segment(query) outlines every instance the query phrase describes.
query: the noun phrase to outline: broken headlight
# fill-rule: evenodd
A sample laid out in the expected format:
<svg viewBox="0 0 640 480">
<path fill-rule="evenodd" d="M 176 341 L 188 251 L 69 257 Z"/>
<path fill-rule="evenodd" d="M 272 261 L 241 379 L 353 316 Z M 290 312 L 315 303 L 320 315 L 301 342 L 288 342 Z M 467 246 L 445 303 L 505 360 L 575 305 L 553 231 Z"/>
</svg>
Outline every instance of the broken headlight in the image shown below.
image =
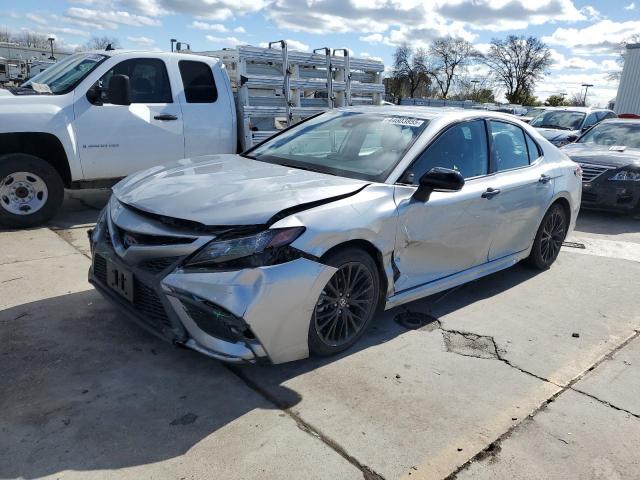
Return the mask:
<svg viewBox="0 0 640 480">
<path fill-rule="evenodd" d="M 250 236 L 221 240 L 214 240 L 207 244 L 185 263 L 185 267 L 224 268 L 248 268 L 287 261 L 294 258 L 294 249 L 287 247 L 304 232 L 305 227 L 290 227 L 292 228 L 269 229 Z"/>
</svg>

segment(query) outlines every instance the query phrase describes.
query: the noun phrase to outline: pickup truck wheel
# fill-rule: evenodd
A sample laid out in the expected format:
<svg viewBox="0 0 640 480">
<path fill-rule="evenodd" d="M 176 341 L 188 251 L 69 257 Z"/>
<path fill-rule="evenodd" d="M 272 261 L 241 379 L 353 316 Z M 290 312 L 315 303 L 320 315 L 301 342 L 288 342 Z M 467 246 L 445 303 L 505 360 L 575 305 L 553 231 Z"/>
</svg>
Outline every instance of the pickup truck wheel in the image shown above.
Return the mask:
<svg viewBox="0 0 640 480">
<path fill-rule="evenodd" d="M 0 224 L 13 228 L 22 228 L 36 226 L 41 224 L 52 218 L 59 208 L 64 198 L 64 184 L 58 172 L 47 162 L 35 156 L 26 154 L 9 154 L 0 157 Z"/>
</svg>

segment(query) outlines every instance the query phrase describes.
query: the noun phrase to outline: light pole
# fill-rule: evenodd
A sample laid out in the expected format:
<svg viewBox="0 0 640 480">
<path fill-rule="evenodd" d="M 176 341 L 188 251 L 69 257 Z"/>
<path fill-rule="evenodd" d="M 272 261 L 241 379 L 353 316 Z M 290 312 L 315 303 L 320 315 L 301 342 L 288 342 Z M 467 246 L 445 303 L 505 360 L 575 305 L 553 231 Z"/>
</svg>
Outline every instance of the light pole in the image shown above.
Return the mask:
<svg viewBox="0 0 640 480">
<path fill-rule="evenodd" d="M 474 101 L 475 101 L 477 85 L 479 82 L 479 80 L 475 79 L 474 79 L 470 81 L 473 85 L 473 97 Z"/>
<path fill-rule="evenodd" d="M 177 39 L 172 39 L 174 38 L 170 39 L 171 45 L 171 52 L 175 51 L 174 50 L 174 45 L 177 41 Z"/>
<path fill-rule="evenodd" d="M 583 100 L 583 106 L 586 106 L 586 101 L 588 89 L 589 87 L 593 87 L 595 85 L 591 84 L 589 84 L 585 83 L 581 85 L 584 87 L 585 87 L 584 99 Z"/>
<path fill-rule="evenodd" d="M 53 46 L 53 42 L 56 40 L 52 37 L 49 37 L 48 40 L 50 44 L 51 54 L 51 55 L 49 58 L 49 60 L 55 61 L 56 59 L 54 55 Z"/>
</svg>

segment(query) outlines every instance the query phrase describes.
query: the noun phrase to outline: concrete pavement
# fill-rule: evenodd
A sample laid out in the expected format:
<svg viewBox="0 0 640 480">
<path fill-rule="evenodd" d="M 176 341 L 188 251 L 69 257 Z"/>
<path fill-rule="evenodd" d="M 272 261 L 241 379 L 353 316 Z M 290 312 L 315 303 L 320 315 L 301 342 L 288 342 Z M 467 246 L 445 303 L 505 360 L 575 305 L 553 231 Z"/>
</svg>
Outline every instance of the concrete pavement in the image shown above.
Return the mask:
<svg viewBox="0 0 640 480">
<path fill-rule="evenodd" d="M 589 213 L 580 219 L 573 241 L 591 242 L 583 253 L 567 247 L 551 270 L 538 274 L 520 266 L 380 315 L 366 337 L 353 349 L 336 358 L 307 360 L 289 364 L 230 368 L 191 351 L 173 348 L 126 321 L 85 283 L 88 263 L 85 231 L 108 196 L 98 191 L 67 198 L 64 213 L 46 228 L 20 232 L 0 232 L 0 392 L 0 478 L 197 478 L 335 478 L 498 478 L 639 478 L 640 414 L 640 315 L 636 300 L 640 265 L 634 256 L 640 248 L 640 220 Z M 393 320 L 402 311 L 429 313 L 433 320 L 418 330 L 407 329 Z M 608 248 L 607 242 L 624 242 L 625 250 Z"/>
</svg>

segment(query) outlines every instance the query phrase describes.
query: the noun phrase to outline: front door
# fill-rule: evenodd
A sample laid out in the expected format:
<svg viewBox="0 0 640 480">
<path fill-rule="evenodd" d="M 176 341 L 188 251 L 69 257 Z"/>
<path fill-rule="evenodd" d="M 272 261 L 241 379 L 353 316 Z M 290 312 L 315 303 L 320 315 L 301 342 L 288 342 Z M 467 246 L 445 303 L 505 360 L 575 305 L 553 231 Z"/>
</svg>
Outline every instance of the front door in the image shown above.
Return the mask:
<svg viewBox="0 0 640 480">
<path fill-rule="evenodd" d="M 488 253 L 496 222 L 495 205 L 483 195 L 487 188 L 489 165 L 486 127 L 484 120 L 473 120 L 454 125 L 438 137 L 414 163 L 409 169 L 413 177 L 413 183 L 417 185 L 421 176 L 435 166 L 458 170 L 467 180 L 461 191 L 455 192 L 433 192 L 426 203 L 411 198 L 416 187 L 406 186 L 396 186 L 396 196 L 399 218 L 394 259 L 400 274 L 395 284 L 397 292 L 428 283 L 465 270 L 486 262 Z"/>
<path fill-rule="evenodd" d="M 166 164 L 184 157 L 183 123 L 180 105 L 171 88 L 165 62 L 156 58 L 138 58 L 121 61 L 98 80 L 103 90 L 102 105 L 95 105 L 89 102 L 84 92 L 78 92 L 74 107 L 75 118 L 74 127 L 85 179 L 113 178 L 121 177 L 152 166 Z M 130 81 L 131 105 L 127 106 L 110 104 L 106 92 L 110 78 L 115 74 L 127 75 Z"/>
</svg>

